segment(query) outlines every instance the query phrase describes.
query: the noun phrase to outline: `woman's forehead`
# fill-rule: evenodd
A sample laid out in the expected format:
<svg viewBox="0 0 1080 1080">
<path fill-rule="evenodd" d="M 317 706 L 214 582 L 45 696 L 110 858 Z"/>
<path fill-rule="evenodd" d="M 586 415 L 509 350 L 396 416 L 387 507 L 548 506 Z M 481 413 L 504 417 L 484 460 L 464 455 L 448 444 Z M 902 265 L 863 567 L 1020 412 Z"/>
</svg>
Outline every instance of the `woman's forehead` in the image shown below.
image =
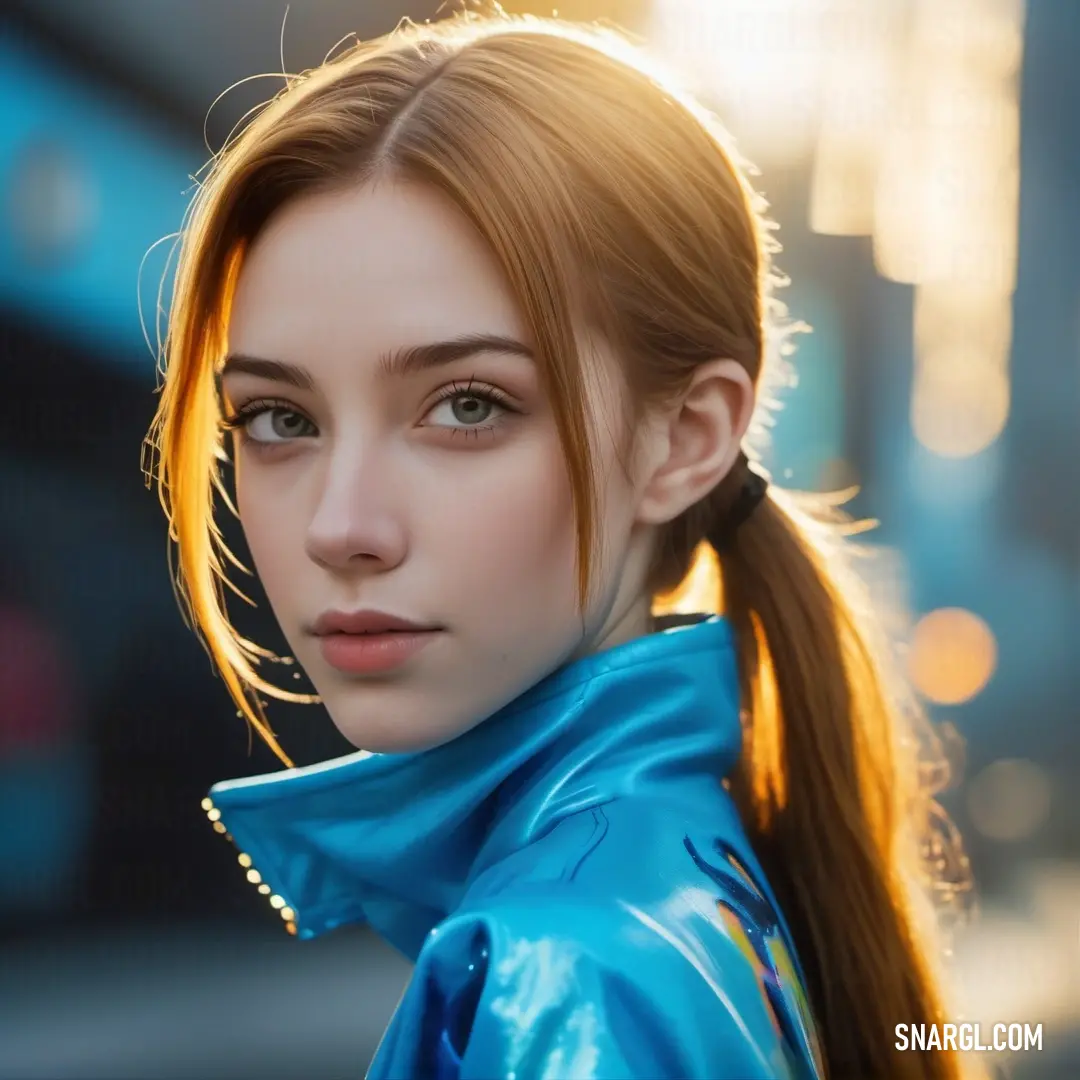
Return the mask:
<svg viewBox="0 0 1080 1080">
<path fill-rule="evenodd" d="M 298 336 L 304 339 L 362 335 L 379 339 L 378 348 L 394 348 L 406 342 L 436 340 L 482 330 L 520 339 L 526 336 L 521 310 L 495 256 L 464 216 L 441 193 L 416 185 L 384 184 L 303 198 L 284 208 L 257 239 L 242 266 L 229 317 L 230 347 L 253 353 Z"/>
</svg>

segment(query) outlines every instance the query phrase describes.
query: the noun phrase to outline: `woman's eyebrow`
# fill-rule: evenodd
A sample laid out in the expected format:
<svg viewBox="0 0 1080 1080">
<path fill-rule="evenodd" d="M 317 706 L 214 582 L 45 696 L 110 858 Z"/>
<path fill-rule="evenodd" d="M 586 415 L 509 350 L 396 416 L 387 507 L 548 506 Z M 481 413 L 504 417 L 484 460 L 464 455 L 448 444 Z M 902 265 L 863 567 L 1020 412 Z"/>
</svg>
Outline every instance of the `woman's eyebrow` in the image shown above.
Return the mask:
<svg viewBox="0 0 1080 1080">
<path fill-rule="evenodd" d="M 305 390 L 314 390 L 314 379 L 304 368 L 277 360 L 261 358 L 241 353 L 231 353 L 226 358 L 216 377 L 219 386 L 226 375 L 243 373 L 269 380 L 284 383 Z"/>
<path fill-rule="evenodd" d="M 517 355 L 530 359 L 534 359 L 532 350 L 519 341 L 502 335 L 470 334 L 443 341 L 401 348 L 380 358 L 380 372 L 388 377 L 401 377 L 444 365 L 481 353 L 497 353 Z"/>
<path fill-rule="evenodd" d="M 385 378 L 401 377 L 448 364 L 481 353 L 503 353 L 534 359 L 533 351 L 521 341 L 501 335 L 469 334 L 446 340 L 400 348 L 379 358 L 379 371 Z M 314 390 L 315 381 L 309 372 L 297 365 L 241 353 L 229 353 L 218 374 L 218 382 L 228 374 L 244 373 L 293 386 L 305 390 Z"/>
</svg>

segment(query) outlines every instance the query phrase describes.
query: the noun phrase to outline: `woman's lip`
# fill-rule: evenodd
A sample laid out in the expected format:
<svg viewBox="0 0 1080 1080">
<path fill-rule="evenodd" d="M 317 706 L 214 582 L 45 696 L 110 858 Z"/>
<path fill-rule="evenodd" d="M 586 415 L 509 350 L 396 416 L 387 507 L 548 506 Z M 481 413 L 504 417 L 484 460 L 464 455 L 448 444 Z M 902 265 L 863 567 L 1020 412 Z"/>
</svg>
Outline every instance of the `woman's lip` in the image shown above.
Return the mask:
<svg viewBox="0 0 1080 1080">
<path fill-rule="evenodd" d="M 438 625 L 421 623 L 374 609 L 363 609 L 350 612 L 338 610 L 330 610 L 322 613 L 310 627 L 310 632 L 319 636 L 335 633 L 360 634 L 372 634 L 392 632 L 418 632 L 439 629 Z"/>
<path fill-rule="evenodd" d="M 433 640 L 440 630 L 412 630 L 375 633 L 332 633 L 321 635 L 318 639 L 323 658 L 328 665 L 346 674 L 367 674 L 387 672 L 402 666 Z"/>
</svg>

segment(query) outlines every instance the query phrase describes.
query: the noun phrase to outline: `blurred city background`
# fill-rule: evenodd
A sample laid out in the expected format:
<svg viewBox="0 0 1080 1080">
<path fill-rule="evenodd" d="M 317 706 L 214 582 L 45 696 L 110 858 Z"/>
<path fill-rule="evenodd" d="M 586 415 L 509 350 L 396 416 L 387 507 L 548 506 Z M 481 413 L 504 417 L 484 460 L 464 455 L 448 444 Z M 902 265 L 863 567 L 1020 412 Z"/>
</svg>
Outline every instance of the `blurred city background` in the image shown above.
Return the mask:
<svg viewBox="0 0 1080 1080">
<path fill-rule="evenodd" d="M 152 416 L 160 282 L 198 171 L 250 109 L 280 89 L 282 72 L 311 68 L 350 35 L 376 36 L 400 21 L 439 17 L 437 0 L 292 0 L 232 0 L 9 0 L 0 24 L 0 906 L 0 1078 L 330 1078 L 362 1075 L 408 975 L 407 965 L 359 928 L 300 944 L 245 878 L 232 846 L 209 829 L 199 802 L 214 780 L 274 770 L 278 761 L 246 729 L 178 612 L 168 575 L 163 517 L 140 472 L 140 442 Z M 957 734 L 958 779 L 944 800 L 965 839 L 978 889 L 979 919 L 957 937 L 954 972 L 969 1019 L 1042 1023 L 1044 1049 L 997 1061 L 1017 1080 L 1080 1076 L 1080 497 L 1075 472 L 1080 446 L 1080 8 L 1074 0 L 634 0 L 561 0 L 559 15 L 612 21 L 640 35 L 719 112 L 752 162 L 780 229 L 791 314 L 814 328 L 797 339 L 797 385 L 786 393 L 767 459 L 779 482 L 798 488 L 860 487 L 852 512 L 880 520 L 877 587 L 910 608 L 908 669 L 932 716 Z M 349 751 L 318 708 L 273 704 L 269 715 L 287 751 L 302 765 Z M 283 648 L 264 607 L 249 626 L 256 639 Z M 551 14 L 550 4 L 503 3 L 506 10 Z"/>
</svg>

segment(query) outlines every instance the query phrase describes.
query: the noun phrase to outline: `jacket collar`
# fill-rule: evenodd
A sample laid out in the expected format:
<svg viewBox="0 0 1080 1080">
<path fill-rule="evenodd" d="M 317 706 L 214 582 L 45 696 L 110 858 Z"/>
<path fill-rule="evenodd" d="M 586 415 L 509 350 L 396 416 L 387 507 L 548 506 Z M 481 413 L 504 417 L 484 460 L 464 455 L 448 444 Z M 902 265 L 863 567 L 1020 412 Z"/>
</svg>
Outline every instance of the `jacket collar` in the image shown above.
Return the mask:
<svg viewBox="0 0 1080 1080">
<path fill-rule="evenodd" d="M 355 753 L 319 764 L 215 784 L 203 806 L 240 849 L 240 861 L 299 937 L 311 938 L 343 924 L 364 921 L 412 959 L 428 931 L 457 907 L 468 884 L 481 870 L 542 835 L 567 816 L 630 794 L 692 800 L 701 783 L 728 775 L 740 752 L 738 685 L 731 627 L 723 618 L 695 616 L 693 625 L 676 625 L 570 663 L 550 675 L 470 731 L 434 749 L 408 754 Z"/>
</svg>

